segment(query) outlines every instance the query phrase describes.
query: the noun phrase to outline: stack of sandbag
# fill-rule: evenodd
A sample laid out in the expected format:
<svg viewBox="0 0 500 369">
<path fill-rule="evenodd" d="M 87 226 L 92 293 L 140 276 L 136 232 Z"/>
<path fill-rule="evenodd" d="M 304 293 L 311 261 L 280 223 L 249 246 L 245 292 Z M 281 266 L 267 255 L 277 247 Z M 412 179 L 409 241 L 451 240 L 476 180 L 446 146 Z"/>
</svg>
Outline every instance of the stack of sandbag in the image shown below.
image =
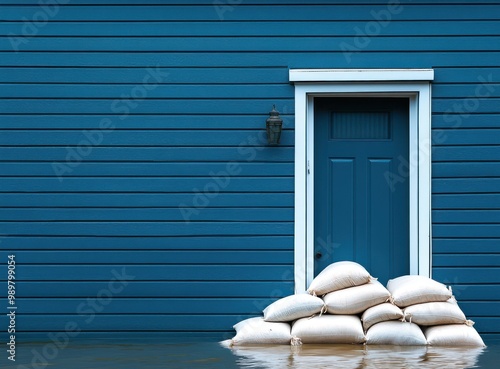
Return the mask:
<svg viewBox="0 0 500 369">
<path fill-rule="evenodd" d="M 427 344 L 437 346 L 484 346 L 482 339 L 473 327 L 474 322 L 467 319 L 452 295 L 452 291 L 442 284 L 427 277 L 421 276 L 404 276 L 389 281 L 387 287 L 391 294 L 391 302 L 402 309 L 406 320 L 421 327 Z"/>
<path fill-rule="evenodd" d="M 476 330 L 472 326 L 473 322 L 467 320 L 454 299 L 450 290 L 440 283 L 422 276 L 404 276 L 389 281 L 387 288 L 370 276 L 369 272 L 359 264 L 348 261 L 332 263 L 314 279 L 307 290 L 308 294 L 297 294 L 280 299 L 269 305 L 263 312 L 263 317 L 250 318 L 235 325 L 236 335 L 227 345 L 282 344 L 332 343 L 347 344 L 412 345 L 485 346 Z"/>
</svg>

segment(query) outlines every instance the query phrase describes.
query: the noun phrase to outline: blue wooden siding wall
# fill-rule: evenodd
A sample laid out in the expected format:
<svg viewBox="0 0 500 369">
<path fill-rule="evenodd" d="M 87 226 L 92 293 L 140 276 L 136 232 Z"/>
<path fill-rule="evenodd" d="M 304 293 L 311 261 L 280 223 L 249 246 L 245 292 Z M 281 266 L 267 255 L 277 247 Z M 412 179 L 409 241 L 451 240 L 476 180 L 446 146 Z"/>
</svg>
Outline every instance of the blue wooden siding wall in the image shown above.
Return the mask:
<svg viewBox="0 0 500 369">
<path fill-rule="evenodd" d="M 0 273 L 6 274 L 7 253 L 17 254 L 18 331 L 25 337 L 43 336 L 48 331 L 64 331 L 67 322 L 75 322 L 82 336 L 125 335 L 140 331 L 225 335 L 235 322 L 258 313 L 270 300 L 293 293 L 293 128 L 294 90 L 288 82 L 288 68 L 434 68 L 433 101 L 433 277 L 452 286 L 465 311 L 482 333 L 500 333 L 500 4 L 495 1 L 403 1 L 391 8 L 385 1 L 343 1 L 247 0 L 237 1 L 83 0 L 61 1 L 64 5 L 43 8 L 34 0 L 0 0 Z M 262 140 L 267 114 L 275 103 L 287 124 L 280 147 L 267 147 Z M 1 281 L 0 297 L 5 298 L 7 286 Z"/>
</svg>

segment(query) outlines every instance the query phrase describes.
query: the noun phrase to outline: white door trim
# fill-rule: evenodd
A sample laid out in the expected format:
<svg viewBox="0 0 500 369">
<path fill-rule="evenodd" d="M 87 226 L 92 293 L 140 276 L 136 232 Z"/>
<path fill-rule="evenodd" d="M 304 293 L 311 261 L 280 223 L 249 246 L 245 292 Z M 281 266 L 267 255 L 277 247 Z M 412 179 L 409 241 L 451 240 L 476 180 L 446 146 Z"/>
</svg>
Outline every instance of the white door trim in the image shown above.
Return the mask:
<svg viewBox="0 0 500 369">
<path fill-rule="evenodd" d="M 290 70 L 290 81 L 295 83 L 295 230 L 294 235 L 295 251 L 294 272 L 296 293 L 304 292 L 314 276 L 314 130 L 314 97 L 321 96 L 408 97 L 410 102 L 409 110 L 410 194 L 410 273 L 431 276 L 431 88 L 430 83 L 434 74 L 432 69 L 422 70 L 377 70 L 373 69 L 359 70 L 322 69 L 318 70 Z"/>
</svg>

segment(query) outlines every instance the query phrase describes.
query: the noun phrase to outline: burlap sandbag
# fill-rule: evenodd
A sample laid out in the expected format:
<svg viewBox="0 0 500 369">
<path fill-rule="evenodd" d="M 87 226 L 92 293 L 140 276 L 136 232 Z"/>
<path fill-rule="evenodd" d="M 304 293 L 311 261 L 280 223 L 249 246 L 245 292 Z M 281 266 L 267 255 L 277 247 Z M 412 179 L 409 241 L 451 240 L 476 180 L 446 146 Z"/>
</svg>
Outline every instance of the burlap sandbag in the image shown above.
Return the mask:
<svg viewBox="0 0 500 369">
<path fill-rule="evenodd" d="M 343 261 L 337 262 L 331 264 L 318 274 L 311 283 L 307 291 L 313 295 L 320 296 L 333 291 L 365 284 L 369 282 L 371 279 L 370 275 L 366 269 L 357 263 L 349 261 Z"/>
<path fill-rule="evenodd" d="M 429 302 L 442 302 L 446 301 L 452 297 L 452 292 L 444 285 L 425 276 L 413 275 L 408 275 L 393 279 L 388 281 L 387 288 L 392 295 L 391 302 L 402 308 L 412 305 Z"/>
<path fill-rule="evenodd" d="M 231 341 L 231 345 L 249 345 L 272 344 L 290 344 L 291 340 L 291 328 L 288 323 L 276 322 L 267 322 L 261 317 L 256 317 L 241 321 L 232 327 L 236 330 L 236 336 Z"/>
<path fill-rule="evenodd" d="M 303 318 L 296 321 L 292 327 L 292 335 L 295 340 L 300 340 L 301 343 L 329 343 L 346 344 L 363 343 L 365 338 L 359 317 L 350 315 L 324 315 L 311 318 Z"/>
<path fill-rule="evenodd" d="M 336 291 L 329 293 L 323 297 L 327 308 L 327 312 L 331 314 L 339 314 L 348 315 L 361 313 L 371 307 L 388 301 L 390 297 L 390 293 L 382 284 L 375 280 L 373 280 L 366 284 Z"/>
<path fill-rule="evenodd" d="M 274 302 L 264 309 L 264 320 L 271 322 L 285 322 L 294 320 L 305 317 L 309 317 L 317 313 L 321 313 L 324 308 L 324 302 L 321 298 L 306 294 L 298 294 L 294 295 L 288 296 Z"/>
</svg>

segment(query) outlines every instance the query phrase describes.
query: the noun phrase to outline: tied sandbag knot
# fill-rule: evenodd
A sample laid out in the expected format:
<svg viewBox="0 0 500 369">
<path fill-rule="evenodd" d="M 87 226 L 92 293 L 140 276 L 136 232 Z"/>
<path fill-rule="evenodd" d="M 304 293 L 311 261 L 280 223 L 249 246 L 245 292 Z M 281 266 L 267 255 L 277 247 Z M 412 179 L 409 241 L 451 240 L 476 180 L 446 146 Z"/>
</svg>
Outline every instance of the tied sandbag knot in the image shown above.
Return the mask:
<svg viewBox="0 0 500 369">
<path fill-rule="evenodd" d="M 465 325 L 469 326 L 467 327 L 472 327 L 475 323 L 474 321 L 470 320 L 466 320 Z"/>
<path fill-rule="evenodd" d="M 324 305 L 323 306 L 320 312 L 320 316 L 321 316 L 327 312 L 327 308 L 326 304 Z"/>
<path fill-rule="evenodd" d="M 405 316 L 402 321 L 406 321 L 406 317 L 409 317 L 409 321 L 408 321 L 411 325 L 412 321 L 412 314 L 410 313 L 406 313 Z"/>
<path fill-rule="evenodd" d="M 291 346 L 301 346 L 302 344 L 302 342 L 300 338 L 295 336 L 294 335 L 291 339 Z"/>
</svg>

